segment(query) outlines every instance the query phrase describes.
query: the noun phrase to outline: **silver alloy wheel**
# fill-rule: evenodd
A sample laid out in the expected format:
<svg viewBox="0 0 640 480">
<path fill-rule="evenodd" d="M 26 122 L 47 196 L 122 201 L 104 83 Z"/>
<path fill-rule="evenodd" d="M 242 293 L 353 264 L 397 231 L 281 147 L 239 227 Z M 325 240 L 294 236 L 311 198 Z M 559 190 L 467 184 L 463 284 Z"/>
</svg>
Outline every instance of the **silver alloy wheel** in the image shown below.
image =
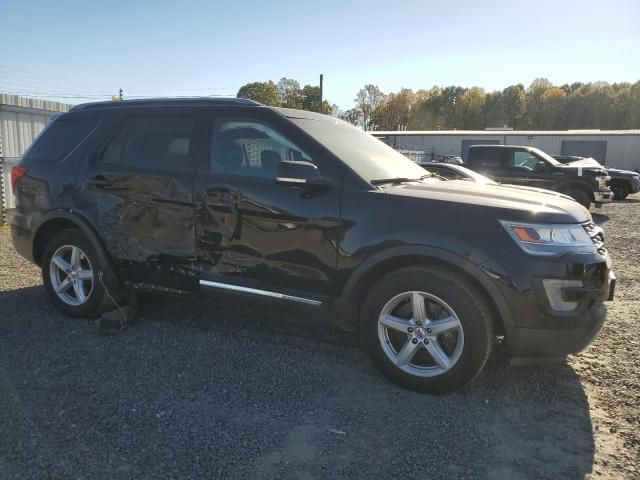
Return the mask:
<svg viewBox="0 0 640 480">
<path fill-rule="evenodd" d="M 85 303 L 92 293 L 94 284 L 94 276 L 91 264 L 87 256 L 81 249 L 76 246 L 70 245 L 64 245 L 57 249 L 51 259 L 50 264 L 50 278 L 52 287 L 57 296 L 65 303 L 72 306 L 79 306 Z"/>
<path fill-rule="evenodd" d="M 434 377 L 442 374 L 451 369 L 458 362 L 464 346 L 464 332 L 459 319 L 454 310 L 443 300 L 426 292 L 412 291 L 396 295 L 385 304 L 379 316 L 378 325 L 378 337 L 385 354 L 397 367 L 409 374 L 422 377 Z"/>
</svg>

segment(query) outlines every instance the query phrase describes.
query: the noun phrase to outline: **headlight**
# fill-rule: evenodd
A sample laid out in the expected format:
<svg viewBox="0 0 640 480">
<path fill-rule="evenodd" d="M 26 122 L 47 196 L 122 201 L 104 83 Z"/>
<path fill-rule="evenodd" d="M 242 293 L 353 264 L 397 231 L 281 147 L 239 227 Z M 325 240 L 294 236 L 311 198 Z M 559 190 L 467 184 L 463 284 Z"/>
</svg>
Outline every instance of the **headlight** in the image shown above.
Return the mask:
<svg viewBox="0 0 640 480">
<path fill-rule="evenodd" d="M 565 253 L 597 253 L 595 245 L 583 227 L 579 224 L 534 224 L 506 221 L 502 220 L 501 223 L 508 233 L 525 252 L 532 255 L 547 256 L 559 256 Z"/>
<path fill-rule="evenodd" d="M 600 176 L 595 178 L 598 182 L 599 189 L 602 190 L 606 189 L 610 181 L 611 177 L 609 176 Z"/>
</svg>

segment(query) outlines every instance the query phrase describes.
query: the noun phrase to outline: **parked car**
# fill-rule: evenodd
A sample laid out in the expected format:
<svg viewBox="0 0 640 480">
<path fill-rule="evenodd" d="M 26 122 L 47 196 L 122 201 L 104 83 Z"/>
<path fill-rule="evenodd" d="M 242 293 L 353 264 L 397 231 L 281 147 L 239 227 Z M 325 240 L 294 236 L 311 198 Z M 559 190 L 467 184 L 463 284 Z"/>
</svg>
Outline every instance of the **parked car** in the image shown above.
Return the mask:
<svg viewBox="0 0 640 480">
<path fill-rule="evenodd" d="M 589 166 L 606 168 L 609 176 L 611 177 L 610 186 L 616 200 L 623 200 L 630 194 L 636 193 L 640 191 L 640 174 L 635 171 L 631 171 L 623 170 L 602 166 L 598 161 L 591 157 L 586 157 L 562 155 L 553 155 L 553 158 L 564 164 L 576 167 L 581 166 Z"/>
<path fill-rule="evenodd" d="M 460 165 L 445 164 L 438 162 L 420 162 L 419 165 L 426 170 L 446 180 L 463 180 L 470 181 L 484 185 L 500 185 L 505 188 L 519 190 L 534 191 L 555 197 L 559 197 L 570 200 L 574 200 L 567 195 L 554 191 L 538 188 L 519 185 L 504 184 L 500 184 L 489 178 L 465 167 Z"/>
<path fill-rule="evenodd" d="M 315 318 L 358 334 L 373 363 L 390 379 L 407 388 L 434 393 L 450 392 L 467 384 L 479 375 L 490 353 L 496 334 L 504 335 L 511 357 L 559 357 L 584 349 L 600 331 L 606 316 L 605 300 L 612 298 L 615 284 L 601 229 L 594 224 L 588 211 L 574 202 L 531 191 L 513 192 L 499 186 L 440 180 L 380 141 L 339 119 L 309 112 L 263 106 L 244 99 L 168 99 L 96 103 L 77 106 L 54 119 L 11 172 L 17 207 L 9 213 L 15 250 L 41 267 L 46 290 L 56 308 L 73 317 L 93 317 L 111 309 L 128 291 L 148 291 L 179 295 L 239 295 L 304 309 L 304 322 Z"/>
<path fill-rule="evenodd" d="M 536 148 L 525 146 L 497 145 L 475 145 L 470 147 L 465 166 L 502 183 L 531 186 L 560 192 L 568 195 L 587 208 L 593 203 L 597 206 L 612 201 L 613 195 L 607 184 L 610 180 L 606 169 L 601 167 L 564 165 L 542 151 Z"/>
</svg>

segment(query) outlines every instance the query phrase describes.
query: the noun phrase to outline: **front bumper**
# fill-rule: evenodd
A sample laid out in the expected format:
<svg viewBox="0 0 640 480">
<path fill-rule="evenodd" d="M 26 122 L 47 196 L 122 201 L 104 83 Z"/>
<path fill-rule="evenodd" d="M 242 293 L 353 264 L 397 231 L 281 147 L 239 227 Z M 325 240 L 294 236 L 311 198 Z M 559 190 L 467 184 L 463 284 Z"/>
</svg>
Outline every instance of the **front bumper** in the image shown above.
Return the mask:
<svg viewBox="0 0 640 480">
<path fill-rule="evenodd" d="M 613 299 L 616 281 L 615 276 L 610 268 L 610 258 L 598 255 L 573 255 L 563 259 L 547 260 L 537 259 L 521 264 L 518 270 L 520 275 L 510 276 L 510 286 L 502 279 L 499 286 L 512 313 L 512 323 L 505 325 L 505 341 L 510 357 L 522 359 L 549 357 L 556 358 L 579 352 L 588 346 L 597 336 L 605 322 L 606 314 L 605 302 Z M 559 280 L 556 295 L 552 297 L 549 291 L 549 284 L 545 285 L 545 279 Z M 564 303 L 558 304 L 559 296 Z M 569 306 L 568 311 L 560 308 Z"/>
<path fill-rule="evenodd" d="M 607 191 L 602 191 L 594 192 L 594 203 L 599 204 L 612 202 L 613 200 L 613 194 L 614 193 L 609 190 Z"/>
</svg>

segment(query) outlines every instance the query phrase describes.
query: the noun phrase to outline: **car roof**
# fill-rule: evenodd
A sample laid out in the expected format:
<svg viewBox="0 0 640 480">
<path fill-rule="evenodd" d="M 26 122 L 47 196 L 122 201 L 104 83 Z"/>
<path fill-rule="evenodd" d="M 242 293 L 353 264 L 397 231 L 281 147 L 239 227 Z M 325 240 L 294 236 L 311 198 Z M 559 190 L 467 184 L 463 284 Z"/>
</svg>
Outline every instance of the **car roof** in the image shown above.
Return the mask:
<svg viewBox="0 0 640 480">
<path fill-rule="evenodd" d="M 93 102 L 76 105 L 69 110 L 69 112 L 75 112 L 92 110 L 113 109 L 123 109 L 135 107 L 153 107 L 176 106 L 183 106 L 187 107 L 202 106 L 261 106 L 263 105 L 252 100 L 242 98 L 208 97 L 192 97 L 190 98 L 159 98 L 139 99 L 116 101 Z"/>
<path fill-rule="evenodd" d="M 479 148 L 512 149 L 522 149 L 531 150 L 535 147 L 520 145 L 510 145 L 488 144 L 479 144 L 477 145 L 472 145 L 468 148 Z"/>
</svg>

